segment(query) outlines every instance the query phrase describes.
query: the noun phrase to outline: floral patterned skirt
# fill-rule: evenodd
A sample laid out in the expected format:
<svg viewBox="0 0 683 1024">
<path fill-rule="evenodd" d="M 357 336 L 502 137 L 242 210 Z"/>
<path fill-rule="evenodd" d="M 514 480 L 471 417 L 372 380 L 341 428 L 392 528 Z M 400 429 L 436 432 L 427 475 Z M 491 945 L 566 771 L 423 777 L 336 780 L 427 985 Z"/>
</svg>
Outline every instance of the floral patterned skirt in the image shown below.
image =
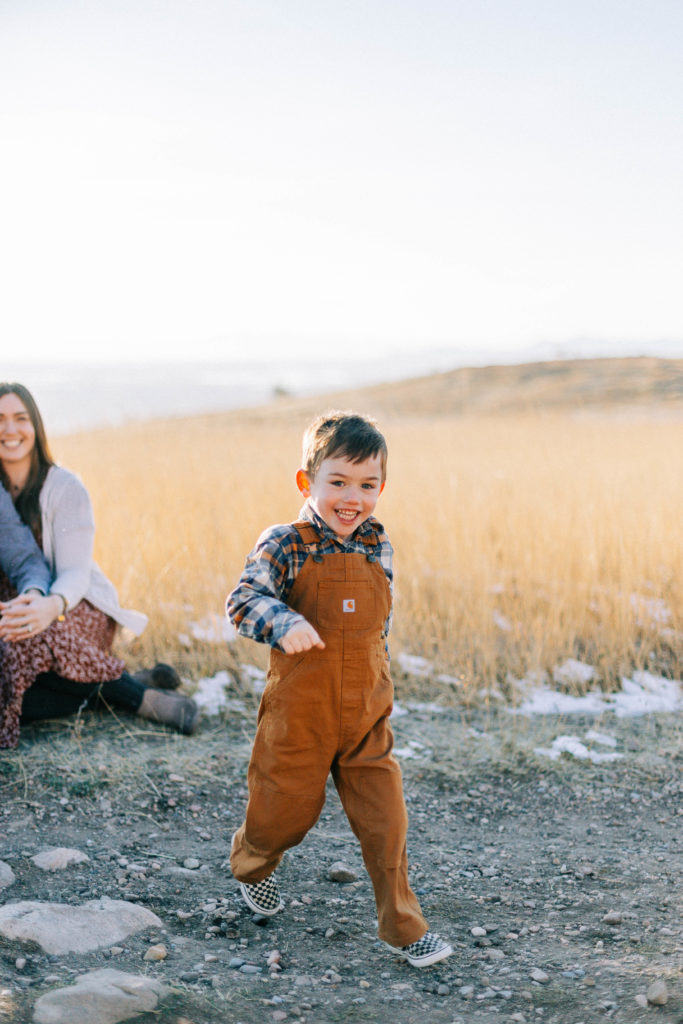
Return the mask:
<svg viewBox="0 0 683 1024">
<path fill-rule="evenodd" d="M 116 629 L 115 621 L 83 599 L 74 609 L 68 612 L 63 622 L 56 621 L 39 634 L 11 643 L 0 640 L 0 748 L 16 747 L 19 736 L 19 721 L 24 693 L 33 683 L 39 674 L 51 670 L 64 677 L 77 682 L 93 684 L 119 678 L 125 668 L 125 663 L 110 653 Z M 9 600 L 17 594 L 5 576 L 0 572 L 0 600 Z"/>
</svg>

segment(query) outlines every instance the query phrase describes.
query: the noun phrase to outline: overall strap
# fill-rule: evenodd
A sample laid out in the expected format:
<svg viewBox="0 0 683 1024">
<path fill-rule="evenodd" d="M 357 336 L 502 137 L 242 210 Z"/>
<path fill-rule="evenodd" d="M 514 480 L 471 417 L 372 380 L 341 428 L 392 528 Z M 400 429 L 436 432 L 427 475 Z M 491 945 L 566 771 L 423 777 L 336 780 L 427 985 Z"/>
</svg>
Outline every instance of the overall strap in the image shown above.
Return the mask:
<svg viewBox="0 0 683 1024">
<path fill-rule="evenodd" d="M 298 534 L 301 540 L 314 561 L 318 563 L 323 561 L 322 555 L 319 552 L 318 547 L 321 542 L 321 538 L 317 529 L 310 523 L 304 520 L 298 520 L 291 524 Z"/>
<path fill-rule="evenodd" d="M 298 534 L 315 562 L 321 562 L 323 558 L 318 549 L 319 545 L 324 542 L 318 530 L 309 522 L 305 520 L 297 520 L 291 524 Z M 378 532 L 374 528 L 371 532 L 361 535 L 360 539 L 367 549 L 366 556 L 369 562 L 377 562 L 377 554 L 376 550 L 379 544 Z"/>
</svg>

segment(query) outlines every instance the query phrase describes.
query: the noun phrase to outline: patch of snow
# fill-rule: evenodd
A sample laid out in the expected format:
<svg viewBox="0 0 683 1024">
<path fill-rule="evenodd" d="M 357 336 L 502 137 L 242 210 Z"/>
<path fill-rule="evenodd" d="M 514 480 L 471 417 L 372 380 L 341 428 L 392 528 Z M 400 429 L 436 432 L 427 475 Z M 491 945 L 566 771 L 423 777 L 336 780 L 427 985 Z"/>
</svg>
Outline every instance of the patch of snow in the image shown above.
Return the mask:
<svg viewBox="0 0 683 1024">
<path fill-rule="evenodd" d="M 556 761 L 564 752 L 582 760 L 587 759 L 596 764 L 622 759 L 622 754 L 615 752 L 606 753 L 589 750 L 586 746 L 577 736 L 569 735 L 561 735 L 554 740 L 550 748 L 535 748 L 535 753 Z"/>
<path fill-rule="evenodd" d="M 631 679 L 622 676 L 622 692 L 609 695 L 616 717 L 633 717 L 656 712 L 673 712 L 683 708 L 683 685 L 680 681 L 667 679 L 644 671 L 636 671 Z"/>
<path fill-rule="evenodd" d="M 438 714 L 443 714 L 445 710 L 443 706 L 435 703 L 407 702 L 407 708 L 413 711 L 428 712 Z"/>
<path fill-rule="evenodd" d="M 401 757 L 406 759 L 423 756 L 430 756 L 432 751 L 423 744 L 414 740 L 410 740 L 406 746 L 401 748 L 394 748 L 393 752 L 396 756 Z"/>
<path fill-rule="evenodd" d="M 510 713 L 528 715 L 575 714 L 600 714 L 607 710 L 605 699 L 606 695 L 599 691 L 592 691 L 581 697 L 557 692 L 546 685 L 527 693 L 527 699 L 517 708 L 510 709 Z"/>
<path fill-rule="evenodd" d="M 569 658 L 560 666 L 556 667 L 553 671 L 553 678 L 556 683 L 562 685 L 585 685 L 591 682 L 596 676 L 596 671 L 593 666 L 583 663 L 575 659 Z"/>
<path fill-rule="evenodd" d="M 670 621 L 672 614 L 670 610 L 662 599 L 643 596 L 637 593 L 630 594 L 630 605 L 635 614 L 637 625 L 644 626 L 655 624 L 664 625 Z"/>
<path fill-rule="evenodd" d="M 402 669 L 409 674 L 418 677 L 427 677 L 433 670 L 433 664 L 423 657 L 408 654 L 404 652 L 399 652 L 397 659 Z"/>
<path fill-rule="evenodd" d="M 512 625 L 508 619 L 503 614 L 496 610 L 492 612 L 493 621 L 497 628 L 504 632 L 510 632 L 512 629 Z"/>
<path fill-rule="evenodd" d="M 480 691 L 481 695 L 485 697 L 492 698 L 498 700 L 503 700 L 504 696 L 500 690 L 496 687 L 492 687 L 490 688 L 485 688 Z"/>
<path fill-rule="evenodd" d="M 527 715 L 574 714 L 602 714 L 612 710 L 617 717 L 632 717 L 659 712 L 674 712 L 683 708 L 683 685 L 680 681 L 667 679 L 644 671 L 636 671 L 631 678 L 622 677 L 622 690 L 615 693 L 604 693 L 596 688 L 581 697 L 557 692 L 545 684 L 535 687 L 533 677 L 515 681 L 518 688 L 524 692 L 526 698 L 519 707 L 510 709 L 510 713 Z"/>
<path fill-rule="evenodd" d="M 228 707 L 229 698 L 226 692 L 232 684 L 232 680 L 227 671 L 221 670 L 213 677 L 207 677 L 199 679 L 193 697 L 196 702 L 203 710 L 206 715 L 217 715 L 223 709 Z"/>
<path fill-rule="evenodd" d="M 593 730 L 589 730 L 586 734 L 586 739 L 605 746 L 616 747 L 617 743 L 617 739 L 610 735 Z"/>
<path fill-rule="evenodd" d="M 265 688 L 267 680 L 267 675 L 265 671 L 251 664 L 240 664 L 240 670 L 247 678 L 251 680 L 253 688 L 256 693 L 261 694 Z"/>
<path fill-rule="evenodd" d="M 440 674 L 436 677 L 437 681 L 453 687 L 461 687 L 463 683 L 462 679 L 457 677 L 446 674 Z"/>
<path fill-rule="evenodd" d="M 212 614 L 195 623 L 191 623 L 189 628 L 194 639 L 210 643 L 218 643 L 231 642 L 237 638 L 237 632 L 234 626 L 226 617 Z"/>
</svg>

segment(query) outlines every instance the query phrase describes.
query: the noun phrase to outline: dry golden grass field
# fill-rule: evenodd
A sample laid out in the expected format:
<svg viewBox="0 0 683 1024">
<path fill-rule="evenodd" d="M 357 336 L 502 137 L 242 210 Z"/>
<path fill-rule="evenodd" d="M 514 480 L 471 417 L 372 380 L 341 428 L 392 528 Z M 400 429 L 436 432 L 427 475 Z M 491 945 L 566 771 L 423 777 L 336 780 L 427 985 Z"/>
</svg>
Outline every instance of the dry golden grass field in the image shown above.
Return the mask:
<svg viewBox="0 0 683 1024">
<path fill-rule="evenodd" d="M 602 686 L 613 687 L 621 676 L 639 667 L 680 680 L 683 668 L 683 472 L 683 360 L 598 360 L 462 371 L 320 399 L 285 399 L 263 408 L 187 419 L 156 421 L 57 439 L 53 445 L 58 460 L 81 475 L 94 500 L 97 527 L 96 558 L 118 587 L 122 601 L 150 614 L 150 627 L 125 653 L 132 665 L 159 659 L 174 661 L 192 679 L 249 659 L 261 665 L 266 652 L 252 644 L 181 643 L 193 623 L 220 619 L 226 595 L 237 580 L 247 553 L 266 524 L 294 519 L 301 504 L 293 479 L 299 463 L 301 432 L 313 414 L 331 407 L 352 408 L 376 417 L 389 443 L 388 483 L 376 510 L 395 543 L 396 591 L 392 651 L 425 656 L 452 681 L 423 683 L 431 696 L 471 698 L 494 683 L 505 693 L 508 677 L 551 668 L 571 656 L 596 666 Z"/>
</svg>

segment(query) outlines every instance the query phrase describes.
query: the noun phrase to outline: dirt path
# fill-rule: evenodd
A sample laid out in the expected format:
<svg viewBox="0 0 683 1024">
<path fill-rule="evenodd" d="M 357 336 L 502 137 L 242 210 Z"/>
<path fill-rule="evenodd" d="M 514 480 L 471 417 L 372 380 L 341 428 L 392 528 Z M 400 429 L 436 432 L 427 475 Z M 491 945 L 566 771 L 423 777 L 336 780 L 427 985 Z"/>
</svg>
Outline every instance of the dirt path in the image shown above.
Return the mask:
<svg viewBox="0 0 683 1024">
<path fill-rule="evenodd" d="M 411 878 L 433 930 L 449 938 L 456 954 L 441 965 L 418 972 L 395 957 L 376 940 L 372 894 L 357 848 L 332 788 L 321 820 L 302 845 L 287 856 L 278 874 L 287 909 L 266 924 L 257 922 L 242 904 L 226 865 L 227 842 L 244 809 L 246 764 L 254 720 L 253 707 L 223 723 L 213 719 L 191 740 L 92 715 L 76 726 L 55 723 L 25 732 L 20 750 L 0 755 L 0 859 L 10 864 L 18 880 L 0 894 L 0 902 L 31 899 L 78 903 L 103 896 L 140 902 L 162 918 L 164 931 L 138 934 L 114 949 L 87 955 L 49 956 L 0 942 L 0 1021 L 30 1022 L 37 996 L 103 964 L 159 977 L 175 990 L 157 1013 L 138 1017 L 139 1024 L 209 1024 L 240 1021 L 389 1022 L 400 1024 L 506 1021 L 580 1022 L 683 1021 L 681 878 L 683 813 L 680 733 L 668 718 L 604 722 L 625 757 L 603 766 L 566 759 L 554 762 L 533 753 L 534 748 L 569 725 L 546 720 L 531 734 L 527 723 L 420 707 L 395 719 L 397 748 L 414 756 L 402 758 L 410 821 Z M 28 858 L 49 846 L 72 846 L 89 854 L 90 862 L 58 873 L 43 873 Z M 658 978 L 667 982 L 667 1005 L 640 1006 L 650 984 Z M 343 885 L 326 878 L 331 863 L 342 860 L 358 877 Z M 166 960 L 148 963 L 142 956 L 157 941 L 169 949 Z M 268 955 L 278 950 L 280 969 L 268 970 Z M 571 731 L 596 724 L 571 722 Z M 199 867 L 183 867 L 192 857 Z"/>
</svg>

